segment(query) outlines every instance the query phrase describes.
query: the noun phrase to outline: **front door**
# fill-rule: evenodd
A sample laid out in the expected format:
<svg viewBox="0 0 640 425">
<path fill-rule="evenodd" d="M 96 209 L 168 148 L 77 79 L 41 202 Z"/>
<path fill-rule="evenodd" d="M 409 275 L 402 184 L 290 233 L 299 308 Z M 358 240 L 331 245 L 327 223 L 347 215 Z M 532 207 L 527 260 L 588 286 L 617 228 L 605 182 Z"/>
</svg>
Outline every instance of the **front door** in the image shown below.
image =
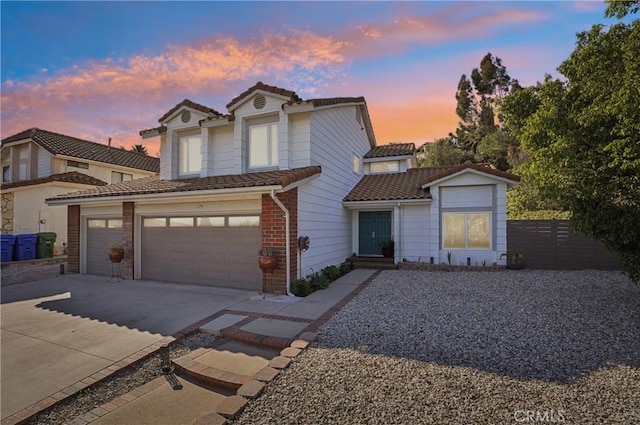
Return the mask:
<svg viewBox="0 0 640 425">
<path fill-rule="evenodd" d="M 382 243 L 391 238 L 391 212 L 387 211 L 378 211 L 374 212 L 359 212 L 359 255 L 382 255 Z"/>
</svg>

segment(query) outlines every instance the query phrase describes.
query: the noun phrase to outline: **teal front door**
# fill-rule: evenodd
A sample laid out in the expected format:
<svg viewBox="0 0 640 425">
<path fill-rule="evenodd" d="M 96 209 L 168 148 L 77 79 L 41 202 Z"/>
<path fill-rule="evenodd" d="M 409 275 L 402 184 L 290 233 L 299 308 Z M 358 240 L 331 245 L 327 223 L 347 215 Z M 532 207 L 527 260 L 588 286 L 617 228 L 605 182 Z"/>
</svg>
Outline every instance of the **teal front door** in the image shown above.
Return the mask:
<svg viewBox="0 0 640 425">
<path fill-rule="evenodd" d="M 359 255 L 382 255 L 382 243 L 391 238 L 391 212 L 387 211 L 379 211 L 375 212 L 359 212 Z"/>
</svg>

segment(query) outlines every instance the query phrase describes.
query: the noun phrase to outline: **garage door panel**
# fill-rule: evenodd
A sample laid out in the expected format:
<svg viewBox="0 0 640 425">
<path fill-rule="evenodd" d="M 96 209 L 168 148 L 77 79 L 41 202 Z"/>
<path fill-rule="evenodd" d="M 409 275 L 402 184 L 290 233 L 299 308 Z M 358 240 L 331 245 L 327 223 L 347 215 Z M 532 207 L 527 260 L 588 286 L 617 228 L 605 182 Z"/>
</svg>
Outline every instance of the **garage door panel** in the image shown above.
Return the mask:
<svg viewBox="0 0 640 425">
<path fill-rule="evenodd" d="M 162 228 L 142 227 L 142 235 L 141 274 L 143 278 L 179 282 L 252 289 L 259 289 L 261 285 L 261 272 L 257 264 L 257 253 L 261 244 L 261 231 L 259 227 L 168 227 Z"/>
<path fill-rule="evenodd" d="M 89 274 L 110 276 L 111 274 L 111 264 L 108 260 L 108 251 L 112 243 L 117 242 L 122 240 L 122 228 L 94 228 L 87 226 L 86 272 Z M 94 219 L 90 221 L 96 221 L 105 220 L 105 227 L 107 219 Z"/>
</svg>

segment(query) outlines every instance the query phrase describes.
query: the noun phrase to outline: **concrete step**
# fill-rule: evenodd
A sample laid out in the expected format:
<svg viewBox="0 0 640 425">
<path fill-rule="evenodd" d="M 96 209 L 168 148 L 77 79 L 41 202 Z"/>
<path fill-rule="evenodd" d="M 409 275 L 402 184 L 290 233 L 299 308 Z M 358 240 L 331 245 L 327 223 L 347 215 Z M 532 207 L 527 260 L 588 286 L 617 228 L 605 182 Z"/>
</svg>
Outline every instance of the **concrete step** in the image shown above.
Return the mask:
<svg viewBox="0 0 640 425">
<path fill-rule="evenodd" d="M 397 269 L 397 266 L 394 262 L 393 258 L 377 257 L 368 257 L 354 256 L 349 259 L 354 269 L 367 269 L 386 270 Z"/>
<path fill-rule="evenodd" d="M 179 374 L 183 374 L 204 383 L 229 389 L 237 390 L 245 384 L 253 380 L 255 376 L 269 367 L 270 362 L 280 354 L 279 350 L 247 344 L 235 341 L 229 341 L 216 348 L 200 349 L 173 361 L 175 367 Z"/>
</svg>

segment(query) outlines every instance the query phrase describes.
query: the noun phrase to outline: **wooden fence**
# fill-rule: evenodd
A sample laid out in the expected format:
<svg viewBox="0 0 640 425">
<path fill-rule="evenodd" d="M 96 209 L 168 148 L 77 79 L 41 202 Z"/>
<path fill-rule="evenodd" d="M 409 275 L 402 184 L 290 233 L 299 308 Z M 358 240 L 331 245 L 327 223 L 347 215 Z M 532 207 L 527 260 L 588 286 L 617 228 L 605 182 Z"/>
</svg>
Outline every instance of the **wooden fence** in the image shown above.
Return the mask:
<svg viewBox="0 0 640 425">
<path fill-rule="evenodd" d="M 570 232 L 568 220 L 507 220 L 507 242 L 509 254 L 523 253 L 525 268 L 540 269 L 552 269 L 573 270 L 586 269 L 609 270 L 620 270 L 621 266 L 618 256 L 608 250 L 599 242 L 581 235 Z"/>
</svg>

